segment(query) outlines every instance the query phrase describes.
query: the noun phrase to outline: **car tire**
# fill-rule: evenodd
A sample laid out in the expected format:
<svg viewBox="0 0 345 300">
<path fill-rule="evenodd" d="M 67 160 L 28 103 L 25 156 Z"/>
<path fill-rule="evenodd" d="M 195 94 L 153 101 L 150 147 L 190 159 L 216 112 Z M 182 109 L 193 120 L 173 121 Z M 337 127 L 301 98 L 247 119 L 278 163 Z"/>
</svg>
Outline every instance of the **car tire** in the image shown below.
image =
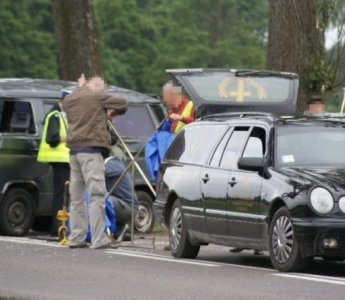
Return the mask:
<svg viewBox="0 0 345 300">
<path fill-rule="evenodd" d="M 274 268 L 281 272 L 290 272 L 303 271 L 309 267 L 312 261 L 312 258 L 303 258 L 301 254 L 300 247 L 294 233 L 294 230 L 289 211 L 286 207 L 282 207 L 274 214 L 269 230 L 269 248 L 270 258 Z"/>
<path fill-rule="evenodd" d="M 155 219 L 152 206 L 153 202 L 152 198 L 147 192 L 143 191 L 138 191 L 136 192 L 139 203 L 139 207 L 138 212 L 135 218 L 135 228 L 137 232 L 144 233 L 151 233 L 154 227 L 155 223 Z"/>
<path fill-rule="evenodd" d="M 33 200 L 31 194 L 25 190 L 21 188 L 13 188 L 5 194 L 3 199 L 0 204 L 0 230 L 1 234 L 11 236 L 23 236 L 27 234 L 33 223 L 34 217 L 34 213 Z"/>
<path fill-rule="evenodd" d="M 187 229 L 185 225 L 185 221 L 181 207 L 180 201 L 176 200 L 173 205 L 171 211 L 169 221 L 169 238 L 170 250 L 173 256 L 177 258 L 194 258 L 197 256 L 201 246 L 196 246 L 191 244 L 188 238 Z"/>
</svg>

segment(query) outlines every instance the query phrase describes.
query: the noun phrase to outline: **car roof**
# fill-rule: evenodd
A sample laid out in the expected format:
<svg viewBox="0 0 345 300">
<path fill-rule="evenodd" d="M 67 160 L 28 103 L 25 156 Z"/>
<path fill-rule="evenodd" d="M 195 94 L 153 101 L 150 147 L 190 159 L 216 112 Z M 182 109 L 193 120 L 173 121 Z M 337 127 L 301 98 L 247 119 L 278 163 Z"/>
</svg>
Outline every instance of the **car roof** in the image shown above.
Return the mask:
<svg viewBox="0 0 345 300">
<path fill-rule="evenodd" d="M 76 87 L 76 82 L 61 80 L 40 79 L 24 78 L 0 78 L 0 97 L 14 97 L 37 98 L 53 98 L 60 99 L 62 90 L 68 90 L 73 91 Z M 109 85 L 107 88 L 110 94 L 124 97 L 129 103 L 161 103 L 161 101 L 155 97 L 131 90 Z"/>
<path fill-rule="evenodd" d="M 36 79 L 26 78 L 4 78 L 0 80 L 0 97 L 19 97 L 32 98 L 30 97 L 39 98 L 61 98 L 61 91 L 64 89 L 74 89 L 77 83 L 67 81 L 57 80 Z"/>
<path fill-rule="evenodd" d="M 259 123 L 274 124 L 278 126 L 287 126 L 291 125 L 302 126 L 325 126 L 329 125 L 336 126 L 345 126 L 345 114 L 331 114 L 327 113 L 314 115 L 306 115 L 301 116 L 293 115 L 281 116 L 277 116 L 273 113 L 257 112 L 235 112 L 231 113 L 225 113 L 208 115 L 197 119 L 198 124 L 205 123 L 209 124 L 212 123 L 236 123 L 240 125 L 245 123 L 252 122 L 257 124 Z"/>
</svg>

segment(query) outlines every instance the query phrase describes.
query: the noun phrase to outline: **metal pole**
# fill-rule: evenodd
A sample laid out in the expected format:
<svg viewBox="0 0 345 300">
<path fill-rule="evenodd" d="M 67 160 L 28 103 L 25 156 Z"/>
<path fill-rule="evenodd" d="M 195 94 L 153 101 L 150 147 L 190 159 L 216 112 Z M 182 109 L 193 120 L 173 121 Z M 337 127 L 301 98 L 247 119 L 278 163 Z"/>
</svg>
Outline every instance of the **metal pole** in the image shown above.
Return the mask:
<svg viewBox="0 0 345 300">
<path fill-rule="evenodd" d="M 150 182 L 145 174 L 142 170 L 139 164 L 137 163 L 129 149 L 116 129 L 110 121 L 108 119 L 108 123 L 110 127 L 114 132 L 122 144 L 125 150 L 129 156 L 131 160 L 134 164 L 140 174 L 151 191 L 154 196 L 156 196 L 156 194 L 155 190 L 152 186 L 151 182 Z M 134 178 L 133 179 L 134 181 Z"/>
<path fill-rule="evenodd" d="M 134 160 L 131 160 L 125 168 L 121 175 L 119 177 L 114 184 L 108 193 L 107 199 L 110 196 L 119 185 L 121 181 L 126 174 L 129 169 L 132 165 L 136 158 L 139 156 L 145 145 L 144 143 L 142 146 L 136 154 L 133 159 Z M 134 178 L 133 181 L 134 183 Z"/>
</svg>

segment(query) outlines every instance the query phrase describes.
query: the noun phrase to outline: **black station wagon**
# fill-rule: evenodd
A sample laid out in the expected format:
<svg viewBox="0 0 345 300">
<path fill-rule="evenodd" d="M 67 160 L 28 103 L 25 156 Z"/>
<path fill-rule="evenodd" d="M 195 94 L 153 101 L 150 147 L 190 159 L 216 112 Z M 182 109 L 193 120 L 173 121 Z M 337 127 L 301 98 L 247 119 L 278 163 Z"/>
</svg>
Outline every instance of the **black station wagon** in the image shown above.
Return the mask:
<svg viewBox="0 0 345 300">
<path fill-rule="evenodd" d="M 195 258 L 201 246 L 211 243 L 243 249 L 268 250 L 272 264 L 278 271 L 295 271 L 308 269 L 314 257 L 336 260 L 345 260 L 345 159 L 344 155 L 345 143 L 345 119 L 333 117 L 285 117 L 270 113 L 250 111 L 208 115 L 184 127 L 168 150 L 161 164 L 157 181 L 157 197 L 154 203 L 155 214 L 162 224 L 168 228 L 171 252 L 173 256 L 183 258 Z M 285 91 L 289 92 L 295 85 L 287 74 Z M 253 77 L 252 87 L 257 88 L 260 84 Z M 296 104 L 295 100 L 286 96 L 285 100 Z M 280 89 L 284 86 L 282 79 Z M 208 92 L 217 95 L 215 91 Z M 293 82 L 296 77 L 291 76 Z M 218 81 L 224 82 L 224 78 Z"/>
</svg>

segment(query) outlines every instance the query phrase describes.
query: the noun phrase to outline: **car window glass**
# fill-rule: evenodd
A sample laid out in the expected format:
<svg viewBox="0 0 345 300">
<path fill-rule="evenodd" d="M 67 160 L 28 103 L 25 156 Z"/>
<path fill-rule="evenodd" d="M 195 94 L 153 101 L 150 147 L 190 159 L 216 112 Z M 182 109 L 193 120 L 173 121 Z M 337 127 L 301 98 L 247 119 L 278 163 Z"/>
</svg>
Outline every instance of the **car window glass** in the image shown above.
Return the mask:
<svg viewBox="0 0 345 300">
<path fill-rule="evenodd" d="M 32 134 L 36 133 L 33 117 L 32 109 L 30 103 L 25 101 L 4 101 L 2 109 L 2 115 L 0 127 L 0 132 L 21 133 L 25 133 Z"/>
<path fill-rule="evenodd" d="M 345 158 L 344 154 L 345 144 L 345 128 L 341 126 L 336 126 L 284 126 L 278 128 L 276 140 L 276 165 L 281 166 L 308 165 L 345 165 Z"/>
<path fill-rule="evenodd" d="M 166 156 L 167 159 L 176 160 L 180 162 L 199 164 L 204 164 L 206 161 L 210 153 L 226 130 L 228 126 L 224 125 L 214 125 L 210 126 L 195 126 L 187 128 L 178 135 L 174 142 L 172 146 L 169 150 Z"/>
<path fill-rule="evenodd" d="M 123 115 L 114 117 L 112 121 L 121 136 L 126 137 L 148 137 L 156 130 L 155 125 L 146 107 L 147 106 L 129 106 L 127 112 Z"/>
<path fill-rule="evenodd" d="M 248 136 L 249 127 L 236 127 L 231 135 L 229 140 L 223 153 L 221 161 L 219 166 L 222 168 L 229 169 L 237 169 L 237 164 L 239 153 L 243 146 Z"/>
<path fill-rule="evenodd" d="M 201 98 L 208 101 L 212 101 L 216 102 L 220 101 L 228 103 L 241 103 L 245 102 L 256 103 L 262 103 L 262 101 L 280 103 L 286 101 L 290 96 L 292 83 L 293 85 L 293 80 L 287 77 L 265 76 L 244 76 L 234 77 L 231 73 L 224 71 L 215 71 L 211 73 L 186 74 L 182 76 L 192 87 L 194 91 Z"/>
<path fill-rule="evenodd" d="M 265 150 L 265 130 L 261 128 L 257 127 L 254 127 L 252 131 L 249 138 L 243 153 L 243 157 L 251 157 L 262 158 L 264 154 Z"/>
<path fill-rule="evenodd" d="M 230 128 L 226 133 L 218 145 L 214 153 L 210 162 L 210 166 L 214 167 L 218 167 L 224 150 L 225 145 L 226 145 L 230 135 L 231 135 L 232 131 L 233 128 Z"/>
</svg>

